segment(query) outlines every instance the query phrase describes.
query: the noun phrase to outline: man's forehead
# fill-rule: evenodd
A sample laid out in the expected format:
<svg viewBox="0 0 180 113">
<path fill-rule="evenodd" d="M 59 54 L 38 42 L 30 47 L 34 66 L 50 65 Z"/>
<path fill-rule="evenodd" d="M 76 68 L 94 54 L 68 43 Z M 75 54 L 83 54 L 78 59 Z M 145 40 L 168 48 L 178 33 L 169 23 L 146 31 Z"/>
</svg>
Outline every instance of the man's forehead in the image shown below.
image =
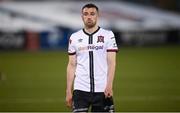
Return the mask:
<svg viewBox="0 0 180 113">
<path fill-rule="evenodd" d="M 85 8 L 84 7 L 83 12 L 96 12 L 96 8 Z"/>
</svg>

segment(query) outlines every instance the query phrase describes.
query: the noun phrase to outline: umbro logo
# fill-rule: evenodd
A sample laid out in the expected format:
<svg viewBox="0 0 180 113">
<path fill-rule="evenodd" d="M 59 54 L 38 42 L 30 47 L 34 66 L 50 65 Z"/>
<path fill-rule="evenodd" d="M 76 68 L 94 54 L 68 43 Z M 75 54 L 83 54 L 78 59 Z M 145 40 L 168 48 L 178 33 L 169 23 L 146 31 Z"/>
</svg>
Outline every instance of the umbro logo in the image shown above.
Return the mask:
<svg viewBox="0 0 180 113">
<path fill-rule="evenodd" d="M 79 40 L 78 38 L 78 42 L 82 42 L 84 40 L 80 38 Z"/>
</svg>

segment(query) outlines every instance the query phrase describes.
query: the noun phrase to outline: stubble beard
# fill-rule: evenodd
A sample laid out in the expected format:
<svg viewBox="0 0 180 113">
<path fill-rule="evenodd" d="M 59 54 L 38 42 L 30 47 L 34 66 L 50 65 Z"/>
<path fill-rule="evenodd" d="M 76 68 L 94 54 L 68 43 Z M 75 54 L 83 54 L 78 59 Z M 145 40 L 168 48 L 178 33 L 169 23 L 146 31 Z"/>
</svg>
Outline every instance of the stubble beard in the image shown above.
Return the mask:
<svg viewBox="0 0 180 113">
<path fill-rule="evenodd" d="M 90 29 L 96 26 L 96 22 L 91 22 L 93 23 L 86 23 L 85 26 L 86 28 Z"/>
</svg>

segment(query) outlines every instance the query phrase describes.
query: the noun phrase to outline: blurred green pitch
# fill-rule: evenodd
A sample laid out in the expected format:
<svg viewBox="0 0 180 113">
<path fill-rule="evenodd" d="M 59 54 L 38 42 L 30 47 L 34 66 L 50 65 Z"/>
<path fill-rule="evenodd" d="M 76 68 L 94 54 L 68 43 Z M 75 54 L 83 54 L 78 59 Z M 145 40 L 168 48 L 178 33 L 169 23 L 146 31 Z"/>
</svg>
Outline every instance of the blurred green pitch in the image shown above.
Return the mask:
<svg viewBox="0 0 180 113">
<path fill-rule="evenodd" d="M 165 46 L 163 47 L 134 47 L 122 47 L 117 55 L 117 68 L 116 75 L 114 83 L 114 95 L 116 111 L 180 111 L 180 46 Z M 37 52 L 33 53 L 29 52 L 0 52 L 0 111 L 67 111 L 71 111 L 65 107 L 65 97 L 66 75 L 66 68 L 68 57 L 66 52 L 57 51 L 49 52 L 46 51 L 42 52 Z"/>
</svg>

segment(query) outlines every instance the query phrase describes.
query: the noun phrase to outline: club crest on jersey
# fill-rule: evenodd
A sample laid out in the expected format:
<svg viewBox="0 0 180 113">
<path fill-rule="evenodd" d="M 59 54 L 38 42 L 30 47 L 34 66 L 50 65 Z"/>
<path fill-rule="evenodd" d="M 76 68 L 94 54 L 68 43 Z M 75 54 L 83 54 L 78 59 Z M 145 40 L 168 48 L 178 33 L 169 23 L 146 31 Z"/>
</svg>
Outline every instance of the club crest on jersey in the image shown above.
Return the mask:
<svg viewBox="0 0 180 113">
<path fill-rule="evenodd" d="M 97 39 L 98 37 L 97 42 L 97 43 L 101 42 L 104 43 L 104 36 L 98 36 Z"/>
</svg>

